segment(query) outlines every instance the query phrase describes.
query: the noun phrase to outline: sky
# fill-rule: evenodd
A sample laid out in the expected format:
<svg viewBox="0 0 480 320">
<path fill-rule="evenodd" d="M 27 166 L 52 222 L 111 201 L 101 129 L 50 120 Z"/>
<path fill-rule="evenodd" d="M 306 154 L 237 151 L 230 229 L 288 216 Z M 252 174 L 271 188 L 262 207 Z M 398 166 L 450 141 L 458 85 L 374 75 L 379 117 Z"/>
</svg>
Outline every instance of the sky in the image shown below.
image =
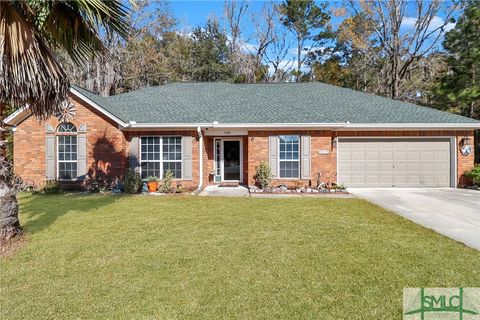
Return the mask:
<svg viewBox="0 0 480 320">
<path fill-rule="evenodd" d="M 184 32 L 189 32 L 195 27 L 205 25 L 209 17 L 216 16 L 222 24 L 224 0 L 212 0 L 208 1 L 202 0 L 171 0 L 167 2 L 170 9 L 179 22 L 179 29 Z M 244 28 L 242 32 L 243 41 L 246 47 L 255 47 L 255 42 L 249 35 L 253 34 L 254 28 L 248 17 L 250 13 L 255 12 L 260 13 L 266 1 L 256 0 L 250 0 L 248 3 L 247 17 L 243 23 Z M 407 12 L 407 17 L 401 25 L 405 33 L 415 24 L 414 11 L 411 6 Z M 294 61 L 296 57 L 292 35 L 290 35 L 292 39 L 292 48 L 289 55 L 284 63 L 287 64 Z M 442 24 L 444 20 L 444 14 L 439 14 L 432 22 L 432 27 L 436 27 Z M 343 18 L 332 15 L 331 23 L 334 29 L 342 22 Z M 329 1 L 329 9 L 333 10 L 342 6 L 342 1 Z M 454 27 L 454 23 L 447 24 L 447 31 Z M 415 3 L 412 0 L 412 5 Z M 273 1 L 279 3 L 279 1 Z"/>
</svg>

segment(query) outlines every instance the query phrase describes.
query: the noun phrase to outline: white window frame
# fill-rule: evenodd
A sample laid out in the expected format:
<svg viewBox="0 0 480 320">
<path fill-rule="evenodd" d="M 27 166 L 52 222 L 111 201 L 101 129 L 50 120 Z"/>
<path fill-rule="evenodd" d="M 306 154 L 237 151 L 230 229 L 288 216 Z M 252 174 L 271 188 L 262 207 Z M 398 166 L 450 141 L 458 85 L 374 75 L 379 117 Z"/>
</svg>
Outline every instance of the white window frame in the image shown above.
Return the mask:
<svg viewBox="0 0 480 320">
<path fill-rule="evenodd" d="M 299 135 L 290 135 L 286 134 L 288 135 L 279 135 L 278 137 L 277 150 L 278 157 L 277 161 L 278 179 L 287 180 L 296 180 L 300 179 L 301 173 L 301 136 Z M 287 136 L 293 136 L 298 137 L 298 159 L 281 159 L 280 147 L 281 141 L 280 142 L 280 137 L 285 137 Z M 298 176 L 296 177 L 281 177 L 281 168 L 280 163 L 283 162 L 295 162 L 293 161 L 298 162 Z"/>
<path fill-rule="evenodd" d="M 183 140 L 182 136 L 175 135 L 169 136 L 151 135 L 146 136 L 140 136 L 138 141 L 139 145 L 138 149 L 139 151 L 139 173 L 142 178 L 142 162 L 160 162 L 160 177 L 156 177 L 159 179 L 163 179 L 164 171 L 164 162 L 180 162 L 182 167 L 180 172 L 181 178 L 173 178 L 173 180 L 183 180 L 183 157 L 184 149 Z M 159 138 L 160 140 L 160 152 L 159 150 L 160 155 L 159 160 L 142 160 L 142 138 Z M 180 150 L 181 156 L 181 160 L 163 160 L 163 139 L 165 138 L 180 138 L 181 152 Z M 146 177 L 141 180 L 145 180 L 149 177 Z"/>
<path fill-rule="evenodd" d="M 70 132 L 65 132 L 65 133 L 57 135 L 56 138 L 56 174 L 57 180 L 62 181 L 77 181 L 78 179 L 78 138 L 77 133 L 73 134 Z M 59 153 L 60 148 L 59 147 L 59 138 L 62 137 L 66 137 L 64 136 L 75 137 L 76 139 L 76 149 L 77 159 L 75 160 L 60 160 Z M 59 164 L 62 163 L 76 163 L 77 165 L 77 171 L 76 178 L 70 179 L 66 179 L 60 178 L 59 169 L 60 165 Z"/>
</svg>

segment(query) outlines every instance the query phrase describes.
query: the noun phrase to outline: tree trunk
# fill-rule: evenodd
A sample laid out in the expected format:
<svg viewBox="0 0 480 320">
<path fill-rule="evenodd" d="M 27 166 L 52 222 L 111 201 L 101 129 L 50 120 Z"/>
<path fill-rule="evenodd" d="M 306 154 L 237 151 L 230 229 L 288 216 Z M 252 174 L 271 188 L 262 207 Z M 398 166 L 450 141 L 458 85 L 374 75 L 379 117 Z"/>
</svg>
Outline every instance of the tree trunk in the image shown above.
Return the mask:
<svg viewBox="0 0 480 320">
<path fill-rule="evenodd" d="M 22 234 L 22 229 L 21 229 L 18 217 L 18 204 L 16 196 L 16 191 L 13 184 L 14 183 L 13 174 L 11 170 L 11 165 L 6 158 L 6 151 L 7 145 L 5 135 L 6 131 L 6 127 L 3 122 L 3 111 L 5 110 L 4 106 L 0 105 L 0 244 L 3 240 L 7 240 L 18 235 Z"/>
<path fill-rule="evenodd" d="M 301 73 L 300 72 L 302 63 L 301 56 L 302 47 L 301 43 L 301 39 L 299 37 L 297 40 L 297 73 L 296 82 L 300 82 L 300 77 Z"/>
<path fill-rule="evenodd" d="M 3 240 L 7 240 L 23 233 L 21 228 L 18 217 L 18 204 L 15 189 L 11 187 L 6 183 L 4 181 L 0 181 L 0 244 Z"/>
</svg>

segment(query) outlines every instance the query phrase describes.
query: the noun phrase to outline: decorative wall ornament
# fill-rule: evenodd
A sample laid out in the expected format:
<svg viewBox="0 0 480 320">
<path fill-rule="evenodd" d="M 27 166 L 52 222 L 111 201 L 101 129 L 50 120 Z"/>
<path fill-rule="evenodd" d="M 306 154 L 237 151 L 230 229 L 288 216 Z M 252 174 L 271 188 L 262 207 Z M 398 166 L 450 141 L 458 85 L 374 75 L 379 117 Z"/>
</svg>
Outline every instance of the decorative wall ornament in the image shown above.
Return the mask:
<svg viewBox="0 0 480 320">
<path fill-rule="evenodd" d="M 47 123 L 46 126 L 46 131 L 47 133 L 51 133 L 55 132 L 55 130 L 53 126 L 49 123 Z"/>
<path fill-rule="evenodd" d="M 78 132 L 86 132 L 87 130 L 87 125 L 85 124 L 81 124 L 78 128 Z"/>
<path fill-rule="evenodd" d="M 67 100 L 62 103 L 61 111 L 60 109 L 59 113 L 56 116 L 60 122 L 67 122 L 71 120 L 75 117 L 76 113 L 76 109 L 75 105 L 71 102 Z"/>
</svg>

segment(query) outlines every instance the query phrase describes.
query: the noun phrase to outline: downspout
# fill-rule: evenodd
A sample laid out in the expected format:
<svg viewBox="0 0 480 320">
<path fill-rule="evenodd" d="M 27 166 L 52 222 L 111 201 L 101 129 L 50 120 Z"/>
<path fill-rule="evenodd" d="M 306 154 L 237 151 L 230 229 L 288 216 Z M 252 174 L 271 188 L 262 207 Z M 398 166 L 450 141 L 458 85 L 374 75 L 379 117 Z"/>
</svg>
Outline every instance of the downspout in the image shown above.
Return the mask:
<svg viewBox="0 0 480 320">
<path fill-rule="evenodd" d="M 197 190 L 200 191 L 202 190 L 203 186 L 203 137 L 202 133 L 201 128 L 200 126 L 197 127 L 197 131 L 199 138 L 199 145 L 198 149 L 199 165 L 199 182 Z"/>
</svg>

